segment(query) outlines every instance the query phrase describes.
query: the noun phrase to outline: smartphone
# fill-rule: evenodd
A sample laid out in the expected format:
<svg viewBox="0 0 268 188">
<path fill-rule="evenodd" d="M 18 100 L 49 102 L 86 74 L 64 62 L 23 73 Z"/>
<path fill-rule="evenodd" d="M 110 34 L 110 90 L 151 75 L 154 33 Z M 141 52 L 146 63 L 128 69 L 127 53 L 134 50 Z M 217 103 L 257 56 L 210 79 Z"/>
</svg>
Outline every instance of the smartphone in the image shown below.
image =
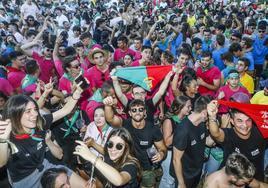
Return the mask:
<svg viewBox="0 0 268 188">
<path fill-rule="evenodd" d="M 82 76 L 84 75 L 80 74 L 79 76 L 75 78 L 76 85 L 77 84 L 79 84 L 82 80 L 82 84 L 80 86 L 83 90 L 87 89 L 89 87 L 89 83 L 87 79 Z"/>
</svg>

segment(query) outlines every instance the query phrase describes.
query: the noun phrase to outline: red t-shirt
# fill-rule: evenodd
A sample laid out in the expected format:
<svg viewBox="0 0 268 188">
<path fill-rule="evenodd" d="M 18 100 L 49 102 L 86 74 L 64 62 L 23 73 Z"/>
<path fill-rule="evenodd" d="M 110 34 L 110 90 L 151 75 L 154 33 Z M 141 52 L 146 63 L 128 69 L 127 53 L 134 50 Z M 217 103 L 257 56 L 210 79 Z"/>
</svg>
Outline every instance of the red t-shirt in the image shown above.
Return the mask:
<svg viewBox="0 0 268 188">
<path fill-rule="evenodd" d="M 8 70 L 7 79 L 14 89 L 19 88 L 20 88 L 22 83 L 21 83 L 23 79 L 26 75 L 24 71 L 22 70 L 17 69 L 12 67 L 7 67 Z"/>
<path fill-rule="evenodd" d="M 135 59 L 136 53 L 136 52 L 128 48 L 126 51 L 123 51 L 119 48 L 117 48 L 114 53 L 114 61 L 119 61 L 119 60 L 124 58 L 125 56 L 125 55 L 129 54 L 133 56 Z"/>
<path fill-rule="evenodd" d="M 101 88 L 102 84 L 106 81 L 109 80 L 110 76 L 109 70 L 108 69 L 104 72 L 103 72 L 96 67 L 98 66 L 94 66 L 92 67 L 86 71 L 84 75 L 88 80 L 90 82 L 90 86 L 91 88 L 95 88 L 96 89 Z"/>
<path fill-rule="evenodd" d="M 50 77 L 53 77 L 53 71 L 55 67 L 54 68 L 54 63 L 52 59 L 50 60 L 45 59 L 44 57 L 39 55 L 38 53 L 34 52 L 33 51 L 32 58 L 36 60 L 40 67 L 40 71 L 41 71 L 39 78 L 41 80 L 46 83 L 49 83 L 50 79 Z"/>
<path fill-rule="evenodd" d="M 196 73 L 197 77 L 198 77 L 202 78 L 205 82 L 211 85 L 213 85 L 213 81 L 221 78 L 221 71 L 215 66 L 214 66 L 209 69 L 203 72 L 201 67 L 198 67 Z M 216 92 L 209 89 L 205 87 L 200 85 L 198 89 L 198 92 L 202 95 L 212 95 L 210 96 L 214 97 Z"/>
</svg>

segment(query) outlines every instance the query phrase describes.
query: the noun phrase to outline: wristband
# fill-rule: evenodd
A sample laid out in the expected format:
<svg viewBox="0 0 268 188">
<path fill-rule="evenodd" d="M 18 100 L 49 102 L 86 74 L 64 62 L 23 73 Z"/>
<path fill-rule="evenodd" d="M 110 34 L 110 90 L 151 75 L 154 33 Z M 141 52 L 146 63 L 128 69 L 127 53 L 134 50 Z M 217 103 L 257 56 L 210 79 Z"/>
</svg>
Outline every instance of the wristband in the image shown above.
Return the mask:
<svg viewBox="0 0 268 188">
<path fill-rule="evenodd" d="M 97 156 L 93 164 L 94 168 L 95 167 L 98 159 L 99 159 Z"/>
</svg>

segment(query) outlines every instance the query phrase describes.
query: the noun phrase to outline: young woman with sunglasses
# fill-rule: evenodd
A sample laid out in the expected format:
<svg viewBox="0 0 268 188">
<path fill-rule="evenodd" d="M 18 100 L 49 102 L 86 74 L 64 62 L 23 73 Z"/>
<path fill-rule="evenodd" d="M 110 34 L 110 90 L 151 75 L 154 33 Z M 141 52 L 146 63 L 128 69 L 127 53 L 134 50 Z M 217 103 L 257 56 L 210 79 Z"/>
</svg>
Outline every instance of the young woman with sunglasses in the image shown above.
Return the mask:
<svg viewBox="0 0 268 188">
<path fill-rule="evenodd" d="M 48 132 L 52 123 L 62 118 L 71 112 L 80 97 L 82 91 L 79 85 L 64 107 L 56 112 L 42 116 L 40 115 L 38 105 L 32 98 L 25 95 L 15 95 L 10 98 L 5 105 L 2 116 L 3 121 L 0 121 L 0 168 L 6 164 L 7 164 L 7 169 L 11 186 L 15 188 L 27 187 L 36 188 L 40 187 L 40 179 L 46 169 L 57 167 L 64 167 L 51 164 L 46 158 L 46 152 L 48 148 L 55 157 L 59 158 L 62 157 L 62 150 L 49 139 L 48 140 L 49 135 Z M 69 169 L 65 167 L 67 169 L 72 187 L 85 187 L 85 181 Z"/>
<path fill-rule="evenodd" d="M 76 148 L 75 154 L 80 156 L 92 163 L 94 167 L 98 169 L 103 176 L 104 176 L 106 180 L 101 180 L 104 187 L 110 187 L 131 188 L 135 188 L 139 187 L 138 182 L 139 172 L 140 166 L 138 160 L 134 156 L 133 151 L 134 153 L 133 142 L 131 136 L 127 130 L 123 128 L 117 128 L 112 130 L 110 134 L 104 147 L 104 160 L 102 160 L 92 152 L 88 148 L 86 144 L 80 141 L 75 141 L 79 144 Z"/>
</svg>

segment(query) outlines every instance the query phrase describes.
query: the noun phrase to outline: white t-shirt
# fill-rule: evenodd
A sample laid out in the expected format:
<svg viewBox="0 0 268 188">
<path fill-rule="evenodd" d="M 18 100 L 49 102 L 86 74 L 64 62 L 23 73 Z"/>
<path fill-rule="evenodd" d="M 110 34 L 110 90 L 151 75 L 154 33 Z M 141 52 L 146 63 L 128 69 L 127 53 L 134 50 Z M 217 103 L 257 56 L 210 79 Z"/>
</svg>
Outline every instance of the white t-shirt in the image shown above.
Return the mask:
<svg viewBox="0 0 268 188">
<path fill-rule="evenodd" d="M 85 140 L 90 137 L 94 139 L 95 143 L 100 144 L 98 145 L 104 146 L 106 142 L 109 135 L 113 128 L 108 125 L 107 129 L 102 132 L 102 136 L 101 138 L 100 133 L 94 121 L 92 122 L 87 126 L 87 130 L 85 134 L 84 139 Z M 94 152 L 95 154 L 99 154 L 98 153 L 95 149 L 91 148 L 90 148 L 92 152 Z"/>
<path fill-rule="evenodd" d="M 64 21 L 68 21 L 69 22 L 68 18 L 63 14 L 61 16 L 57 16 L 55 20 L 58 22 L 59 27 L 63 27 L 63 23 Z"/>
<path fill-rule="evenodd" d="M 26 17 L 30 15 L 32 15 L 36 20 L 36 14 L 40 13 L 39 12 L 39 10 L 37 6 L 33 3 L 30 5 L 26 3 L 24 3 L 21 7 L 21 9 L 20 10 L 23 15 L 24 19 L 28 18 Z"/>
</svg>

